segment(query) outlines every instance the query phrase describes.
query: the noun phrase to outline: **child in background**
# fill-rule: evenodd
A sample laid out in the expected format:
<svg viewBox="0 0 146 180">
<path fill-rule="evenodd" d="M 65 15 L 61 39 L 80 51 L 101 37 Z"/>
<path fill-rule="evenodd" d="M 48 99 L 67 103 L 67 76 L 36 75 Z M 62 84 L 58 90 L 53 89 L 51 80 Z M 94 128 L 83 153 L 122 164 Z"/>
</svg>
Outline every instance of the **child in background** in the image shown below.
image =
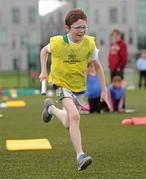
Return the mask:
<svg viewBox="0 0 146 180">
<path fill-rule="evenodd" d="M 136 65 L 139 71 L 139 84 L 138 85 L 140 89 L 142 86 L 142 82 L 144 79 L 144 86 L 146 89 L 146 55 L 143 51 L 143 53 L 141 53 L 140 58 L 137 60 Z"/>
<path fill-rule="evenodd" d="M 120 112 L 124 112 L 124 107 L 125 91 L 125 86 L 123 85 L 122 78 L 119 76 L 117 75 L 113 77 L 112 80 L 112 81 L 108 88 L 109 99 L 112 107 L 111 110 L 111 112 L 117 111 Z"/>
<path fill-rule="evenodd" d="M 101 89 L 100 82 L 97 75 L 97 67 L 94 61 L 92 61 L 88 63 L 87 78 L 87 82 L 86 86 L 87 90 L 86 91 L 86 95 L 87 95 L 90 108 L 90 110 L 89 108 L 90 113 L 94 113 L 95 112 L 100 113 L 100 103 Z"/>
</svg>

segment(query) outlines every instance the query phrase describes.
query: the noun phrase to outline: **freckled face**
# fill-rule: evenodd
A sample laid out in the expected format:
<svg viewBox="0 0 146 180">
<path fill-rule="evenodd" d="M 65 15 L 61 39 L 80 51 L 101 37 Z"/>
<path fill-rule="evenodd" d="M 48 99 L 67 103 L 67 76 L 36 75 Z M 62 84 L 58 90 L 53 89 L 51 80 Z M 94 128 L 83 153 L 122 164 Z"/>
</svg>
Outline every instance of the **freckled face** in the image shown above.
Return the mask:
<svg viewBox="0 0 146 180">
<path fill-rule="evenodd" d="M 79 19 L 79 20 L 72 24 L 70 28 L 69 27 L 69 32 L 71 40 L 72 40 L 77 43 L 81 41 L 83 38 L 83 37 L 86 33 L 88 27 L 87 26 L 87 22 L 85 20 Z"/>
</svg>

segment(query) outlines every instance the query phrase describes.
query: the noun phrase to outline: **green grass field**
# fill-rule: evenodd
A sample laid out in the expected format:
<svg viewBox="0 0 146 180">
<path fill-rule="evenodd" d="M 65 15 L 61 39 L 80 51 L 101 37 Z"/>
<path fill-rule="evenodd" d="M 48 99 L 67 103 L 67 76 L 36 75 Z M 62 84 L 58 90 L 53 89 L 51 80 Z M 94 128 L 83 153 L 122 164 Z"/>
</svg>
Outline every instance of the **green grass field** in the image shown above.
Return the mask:
<svg viewBox="0 0 146 180">
<path fill-rule="evenodd" d="M 41 119 L 41 112 L 43 108 L 43 97 L 39 96 L 31 96 L 33 97 L 24 96 L 18 98 L 25 100 L 27 104 L 27 108 L 0 109 L 0 113 L 4 114 L 4 118 L 0 118 L 0 178 L 17 179 L 29 178 L 30 179 L 69 178 L 80 178 L 78 179 L 87 178 L 116 178 L 128 178 L 141 179 L 146 178 L 146 126 L 121 126 L 121 120 L 125 118 L 144 116 L 146 115 L 146 90 L 136 90 L 134 91 L 128 91 L 127 96 L 127 108 L 131 108 L 136 109 L 136 112 L 132 114 L 122 114 L 114 113 L 110 114 L 108 113 L 97 115 L 98 114 L 90 115 L 81 115 L 81 127 L 83 146 L 86 152 L 88 152 L 93 158 L 93 164 L 87 170 L 80 172 L 77 171 L 76 162 L 76 156 L 69 137 L 68 131 L 64 129 L 57 119 L 55 118 L 48 124 L 43 123 Z M 5 150 L 5 143 L 6 139 L 28 139 L 31 138 L 48 138 L 52 145 L 53 149 L 48 151 L 35 151 L 9 152 Z"/>
<path fill-rule="evenodd" d="M 40 87 L 40 84 L 39 77 L 36 81 L 34 85 L 31 79 L 31 76 L 29 72 L 0 72 L 0 89 L 11 88 L 29 88 L 33 87 L 38 88 Z"/>
</svg>

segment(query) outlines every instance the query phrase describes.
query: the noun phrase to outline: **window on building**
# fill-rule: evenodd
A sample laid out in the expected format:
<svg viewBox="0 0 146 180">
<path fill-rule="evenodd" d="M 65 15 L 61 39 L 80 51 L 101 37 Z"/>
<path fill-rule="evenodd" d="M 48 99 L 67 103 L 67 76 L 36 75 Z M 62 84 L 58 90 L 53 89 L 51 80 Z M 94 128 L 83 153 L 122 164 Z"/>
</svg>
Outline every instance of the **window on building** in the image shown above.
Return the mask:
<svg viewBox="0 0 146 180">
<path fill-rule="evenodd" d="M 142 23 L 143 24 L 139 23 L 138 30 L 138 49 L 146 49 L 146 25 Z"/>
<path fill-rule="evenodd" d="M 123 32 L 121 32 L 121 39 L 125 40 L 126 36 L 125 38 L 125 33 Z"/>
<path fill-rule="evenodd" d="M 109 18 L 110 22 L 110 23 L 114 24 L 112 23 L 118 23 L 118 12 L 117 8 L 113 8 L 115 7 L 111 8 L 110 7 L 109 16 L 110 20 Z"/>
<path fill-rule="evenodd" d="M 0 57 L 0 71 L 2 68 L 1 56 Z"/>
<path fill-rule="evenodd" d="M 0 24 L 1 22 L 1 9 L 0 11 Z"/>
<path fill-rule="evenodd" d="M 106 39 L 105 38 L 106 30 L 103 28 L 101 28 L 98 32 L 98 41 L 101 46 L 105 45 Z"/>
<path fill-rule="evenodd" d="M 31 42 L 29 42 L 33 45 L 38 45 L 40 41 L 38 33 L 35 29 L 33 29 L 31 35 Z"/>
<path fill-rule="evenodd" d="M 0 1 L 0 24 L 2 24 L 2 4 L 1 0 Z"/>
<path fill-rule="evenodd" d="M 17 47 L 16 42 L 17 44 L 16 40 L 16 36 L 17 35 L 13 34 L 12 39 L 12 49 L 16 49 L 16 45 Z"/>
<path fill-rule="evenodd" d="M 146 7 L 146 1 L 144 0 L 140 0 L 138 1 L 137 2 L 137 9 L 138 19 L 137 17 L 138 21 L 138 27 L 137 25 L 138 31 L 138 49 L 146 49 L 146 17 L 145 19 L 146 13 L 146 9 L 145 11 Z"/>
<path fill-rule="evenodd" d="M 127 21 L 127 17 L 128 19 L 127 14 L 127 5 L 125 0 L 123 0 L 122 3 L 121 7 L 122 9 L 122 17 L 121 15 L 122 20 L 121 18 L 123 24 L 125 24 Z"/>
<path fill-rule="evenodd" d="M 97 9 L 95 9 L 94 14 L 94 20 L 95 24 L 98 24 L 99 22 L 99 10 Z"/>
<path fill-rule="evenodd" d="M 20 36 L 20 41 L 22 49 L 23 48 L 27 48 L 28 44 L 28 37 L 27 33 L 22 33 Z"/>
<path fill-rule="evenodd" d="M 0 41 L 2 45 L 7 45 L 8 43 L 8 33 L 6 29 L 4 28 L 3 28 L 0 33 Z"/>
<path fill-rule="evenodd" d="M 133 29 L 129 29 L 129 39 L 128 40 L 130 45 L 134 44 L 133 43 Z"/>
<path fill-rule="evenodd" d="M 15 7 L 13 8 L 12 9 L 12 22 L 16 24 L 19 24 L 20 22 L 20 9 Z"/>
<path fill-rule="evenodd" d="M 14 58 L 13 61 L 13 69 L 16 70 L 20 70 L 21 64 L 20 58 Z"/>
<path fill-rule="evenodd" d="M 146 35 L 141 36 L 140 34 L 138 37 L 138 49 L 146 49 Z"/>
<path fill-rule="evenodd" d="M 31 24 L 32 23 L 36 23 L 37 19 L 37 12 L 35 7 L 29 7 L 28 12 L 29 23 Z"/>
<path fill-rule="evenodd" d="M 21 62 L 20 57 L 16 57 L 14 58 L 13 59 L 13 69 L 17 71 L 18 70 L 20 70 L 21 66 Z"/>
<path fill-rule="evenodd" d="M 32 44 L 36 44 L 37 42 L 37 33 L 38 32 L 34 31 L 32 33 Z"/>
</svg>

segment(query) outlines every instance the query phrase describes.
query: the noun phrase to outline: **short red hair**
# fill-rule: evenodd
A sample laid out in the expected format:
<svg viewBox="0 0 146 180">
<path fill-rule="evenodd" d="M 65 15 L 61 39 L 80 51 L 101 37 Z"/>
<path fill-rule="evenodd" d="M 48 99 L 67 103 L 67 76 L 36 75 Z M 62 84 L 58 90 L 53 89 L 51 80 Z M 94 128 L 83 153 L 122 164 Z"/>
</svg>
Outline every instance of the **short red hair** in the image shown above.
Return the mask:
<svg viewBox="0 0 146 180">
<path fill-rule="evenodd" d="M 115 29 L 112 31 L 112 35 L 115 33 L 119 35 L 121 35 L 121 33 L 119 29 Z"/>
<path fill-rule="evenodd" d="M 68 11 L 65 17 L 65 25 L 69 26 L 69 27 L 74 23 L 80 19 L 87 21 L 87 17 L 85 13 L 82 9 L 74 8 L 76 9 L 70 9 L 72 10 Z"/>
</svg>

